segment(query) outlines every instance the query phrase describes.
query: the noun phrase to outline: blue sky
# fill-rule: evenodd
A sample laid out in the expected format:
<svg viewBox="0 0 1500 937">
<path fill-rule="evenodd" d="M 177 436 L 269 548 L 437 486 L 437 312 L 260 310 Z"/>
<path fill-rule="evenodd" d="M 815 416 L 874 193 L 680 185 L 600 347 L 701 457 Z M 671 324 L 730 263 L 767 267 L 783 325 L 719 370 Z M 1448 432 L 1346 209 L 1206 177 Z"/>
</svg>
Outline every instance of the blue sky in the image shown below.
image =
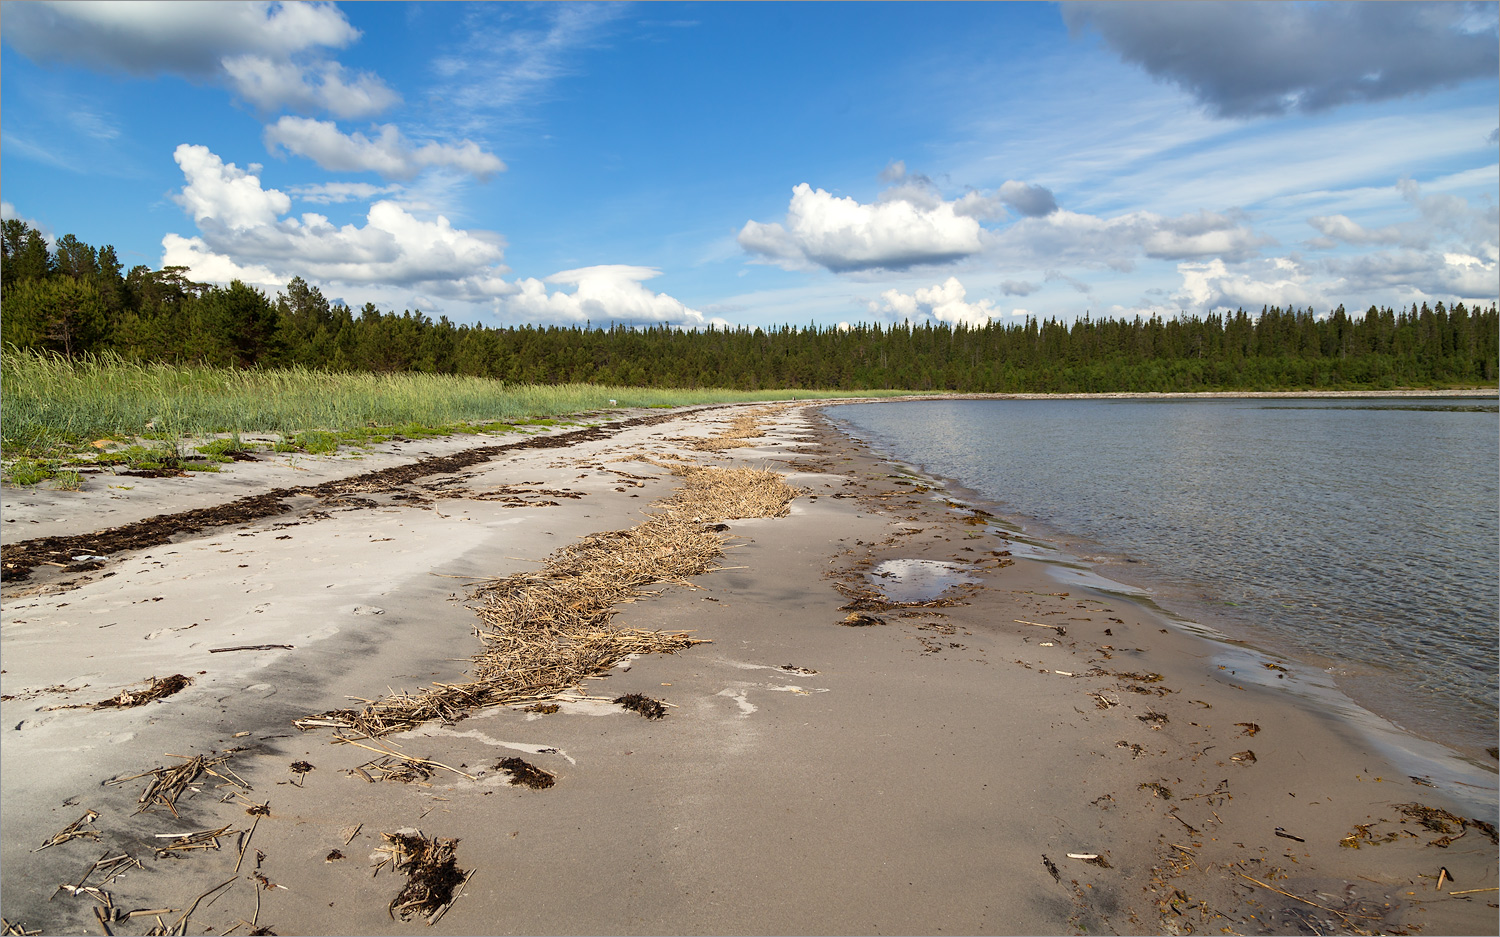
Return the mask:
<svg viewBox="0 0 1500 937">
<path fill-rule="evenodd" d="M 299 275 L 334 298 L 494 325 L 516 323 L 817 324 L 1195 313 L 1271 304 L 1351 309 L 1437 300 L 1493 301 L 1500 295 L 1497 4 L 689 3 L 598 4 L 30 2 L 0 8 L 0 197 L 5 215 L 95 244 L 113 243 L 126 266 L 184 264 L 199 281 L 245 280 L 272 294 Z"/>
</svg>

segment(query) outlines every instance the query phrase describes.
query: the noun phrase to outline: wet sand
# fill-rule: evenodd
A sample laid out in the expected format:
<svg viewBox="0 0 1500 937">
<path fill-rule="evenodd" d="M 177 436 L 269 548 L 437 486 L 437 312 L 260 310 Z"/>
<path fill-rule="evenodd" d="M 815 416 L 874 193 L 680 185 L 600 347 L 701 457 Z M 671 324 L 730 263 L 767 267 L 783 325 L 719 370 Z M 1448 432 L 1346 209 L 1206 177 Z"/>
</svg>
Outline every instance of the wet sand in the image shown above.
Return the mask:
<svg viewBox="0 0 1500 937">
<path fill-rule="evenodd" d="M 814 408 L 780 407 L 753 446 L 706 454 L 676 440 L 720 432 L 739 408 L 709 408 L 550 449 L 526 448 L 382 490 L 288 496 L 286 511 L 111 555 L 96 569 L 48 567 L 3 587 L 0 899 L 6 920 L 50 933 L 99 932 L 99 897 L 56 890 L 79 882 L 95 860 L 129 853 L 142 863 L 102 887 L 118 909 L 159 909 L 170 927 L 204 891 L 187 932 L 370 933 L 1323 933 L 1352 932 L 1497 933 L 1496 893 L 1496 874 L 1497 847 L 1464 797 L 1406 776 L 1345 723 L 1214 663 L 1220 650 L 1123 597 L 1060 582 L 1056 566 L 1010 555 L 993 520 L 834 433 Z M 621 608 L 616 626 L 689 631 L 713 643 L 622 663 L 551 714 L 500 706 L 383 740 L 449 767 L 418 783 L 371 782 L 353 771 L 377 756 L 291 722 L 388 692 L 463 680 L 477 618 L 463 599 L 473 581 L 528 570 L 581 535 L 633 526 L 678 480 L 635 453 L 777 469 L 804 490 L 787 517 L 728 522 L 735 541 L 718 570 Z M 361 459 L 271 459 L 192 479 L 91 479 L 82 493 L 6 491 L 2 542 L 71 535 L 513 440 L 450 439 L 387 445 Z M 457 839 L 457 867 L 473 875 L 435 926 L 387 914 L 405 880 L 387 868 L 370 874 L 384 832 Z M 103 782 L 229 748 L 238 785 L 205 775 L 168 810 L 136 811 L 145 780 Z M 930 606 L 850 601 L 884 585 L 888 599 L 903 582 L 878 573 L 938 570 L 969 578 Z M 150 676 L 191 676 L 181 693 L 131 709 L 48 709 L 112 697 Z M 228 827 L 217 848 L 155 859 L 163 835 Z M 514 786 L 498 762 L 517 756 L 557 776 L 546 790 Z M 634 692 L 667 702 L 667 717 L 650 721 L 609 701 Z M 91 809 L 98 835 L 31 851 Z M 114 933 L 146 934 L 155 915 L 113 922 Z M 293 647 L 211 653 L 214 648 L 289 644 Z"/>
</svg>

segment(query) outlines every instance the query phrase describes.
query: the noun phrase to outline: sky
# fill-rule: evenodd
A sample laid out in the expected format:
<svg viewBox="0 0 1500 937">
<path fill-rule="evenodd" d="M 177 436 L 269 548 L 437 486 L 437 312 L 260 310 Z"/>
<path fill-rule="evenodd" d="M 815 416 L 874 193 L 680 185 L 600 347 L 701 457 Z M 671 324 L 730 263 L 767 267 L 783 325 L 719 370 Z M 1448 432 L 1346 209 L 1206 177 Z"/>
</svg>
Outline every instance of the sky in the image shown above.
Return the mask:
<svg viewBox="0 0 1500 937">
<path fill-rule="evenodd" d="M 183 265 L 198 282 L 246 281 L 273 296 L 297 275 L 340 302 L 491 325 L 833 326 L 857 322 L 962 322 L 1189 315 L 1274 305 L 1327 311 L 1441 301 L 1494 302 L 1500 294 L 1500 44 L 1496 3 L 403 3 L 70 1 L 0 4 L 0 210 L 48 234 L 114 246 L 125 267 Z"/>
</svg>

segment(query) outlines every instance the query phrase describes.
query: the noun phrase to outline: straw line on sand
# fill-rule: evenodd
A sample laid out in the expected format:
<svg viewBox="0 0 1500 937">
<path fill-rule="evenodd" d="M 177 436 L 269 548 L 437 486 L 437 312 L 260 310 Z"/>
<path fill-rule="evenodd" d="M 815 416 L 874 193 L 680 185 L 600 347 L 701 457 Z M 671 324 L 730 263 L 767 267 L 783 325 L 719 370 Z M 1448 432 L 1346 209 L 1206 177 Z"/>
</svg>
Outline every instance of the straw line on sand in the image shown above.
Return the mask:
<svg viewBox="0 0 1500 937">
<path fill-rule="evenodd" d="M 670 653 L 704 641 L 683 633 L 609 627 L 618 605 L 655 593 L 646 587 L 667 582 L 691 587 L 688 578 L 714 570 L 728 538 L 722 520 L 786 515 L 799 490 L 787 485 L 780 474 L 760 469 L 669 464 L 670 472 L 684 479 L 682 487 L 648 511 L 646 521 L 632 528 L 592 534 L 555 552 L 538 571 L 515 574 L 480 586 L 474 593 L 484 648 L 473 660 L 470 683 L 436 684 L 417 692 L 402 692 L 368 702 L 361 710 L 339 710 L 296 722 L 303 729 L 323 726 L 353 730 L 371 738 L 406 730 L 432 720 L 454 722 L 480 707 L 545 698 L 575 686 L 586 676 L 603 672 L 631 654 Z"/>
</svg>

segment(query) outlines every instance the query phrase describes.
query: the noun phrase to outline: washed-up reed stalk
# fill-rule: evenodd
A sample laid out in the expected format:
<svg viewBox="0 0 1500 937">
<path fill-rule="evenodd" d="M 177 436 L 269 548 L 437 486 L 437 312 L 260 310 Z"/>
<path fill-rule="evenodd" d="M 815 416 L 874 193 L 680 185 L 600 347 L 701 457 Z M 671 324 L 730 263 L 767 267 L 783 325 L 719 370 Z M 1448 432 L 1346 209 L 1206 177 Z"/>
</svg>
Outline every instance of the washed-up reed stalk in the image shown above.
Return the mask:
<svg viewBox="0 0 1500 937">
<path fill-rule="evenodd" d="M 436 684 L 415 693 L 402 692 L 369 702 L 360 710 L 340 710 L 296 722 L 302 728 L 326 726 L 353 730 L 372 738 L 413 728 L 427 721 L 455 722 L 479 707 L 543 699 L 574 686 L 585 677 L 606 671 L 630 654 L 672 653 L 703 641 L 686 633 L 610 627 L 618 606 L 655 593 L 649 586 L 671 582 L 691 588 L 690 578 L 714 570 L 728 538 L 723 520 L 785 515 L 798 491 L 773 472 L 750 468 L 717 468 L 675 463 L 669 468 L 685 482 L 672 496 L 657 504 L 643 523 L 632 528 L 593 534 L 552 554 L 539 571 L 516 574 L 481 586 L 474 594 L 484 649 L 473 658 L 472 681 L 461 684 Z"/>
<path fill-rule="evenodd" d="M 731 419 L 729 428 L 711 437 L 687 437 L 674 440 L 699 451 L 721 452 L 729 449 L 747 447 L 755 445 L 751 440 L 762 437 L 765 424 L 760 418 L 774 415 L 781 407 L 761 407 L 737 415 Z"/>
</svg>

